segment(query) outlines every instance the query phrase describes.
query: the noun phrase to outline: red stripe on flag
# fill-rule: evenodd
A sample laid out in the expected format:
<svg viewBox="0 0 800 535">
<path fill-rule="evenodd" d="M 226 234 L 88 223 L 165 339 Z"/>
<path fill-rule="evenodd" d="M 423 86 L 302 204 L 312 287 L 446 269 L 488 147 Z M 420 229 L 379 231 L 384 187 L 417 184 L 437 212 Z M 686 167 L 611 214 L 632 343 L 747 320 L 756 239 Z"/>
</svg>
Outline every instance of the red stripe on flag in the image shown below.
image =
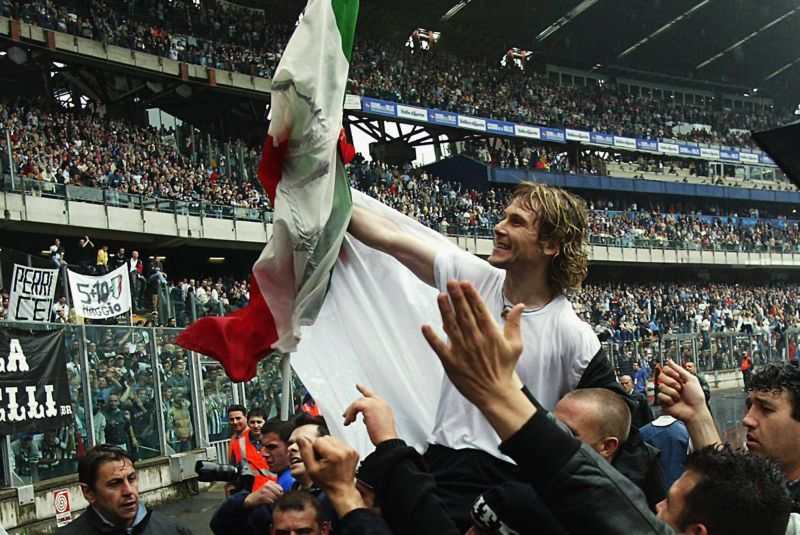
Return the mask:
<svg viewBox="0 0 800 535">
<path fill-rule="evenodd" d="M 213 358 L 222 364 L 228 377 L 235 382 L 248 381 L 256 375 L 258 362 L 272 352 L 272 345 L 278 338 L 275 321 L 262 295 L 255 279 L 251 274 L 250 297 L 250 304 L 243 308 L 224 317 L 208 317 L 200 319 L 182 332 L 177 340 L 178 345 L 185 348 Z"/>
<path fill-rule="evenodd" d="M 273 137 L 267 134 L 262 151 L 262 155 L 257 172 L 260 183 L 268 195 L 274 207 L 277 186 L 281 179 L 284 161 L 288 145 L 286 141 L 275 147 Z"/>
</svg>

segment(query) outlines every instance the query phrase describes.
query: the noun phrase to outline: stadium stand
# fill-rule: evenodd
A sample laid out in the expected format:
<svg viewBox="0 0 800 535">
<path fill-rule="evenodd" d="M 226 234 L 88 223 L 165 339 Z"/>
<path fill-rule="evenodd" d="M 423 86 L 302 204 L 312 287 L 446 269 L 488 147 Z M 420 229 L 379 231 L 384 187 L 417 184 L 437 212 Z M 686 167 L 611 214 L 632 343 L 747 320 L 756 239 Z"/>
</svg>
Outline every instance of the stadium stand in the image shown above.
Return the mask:
<svg viewBox="0 0 800 535">
<path fill-rule="evenodd" d="M 138 221 L 169 214 L 177 231 L 85 228 L 73 223 L 59 227 L 46 211 L 32 211 L 35 221 L 4 213 L 0 249 L 0 330 L 32 331 L 29 323 L 10 321 L 10 278 L 14 264 L 99 275 L 117 266 L 129 265 L 133 307 L 130 313 L 96 322 L 77 316 L 66 283 L 61 279 L 44 331 L 63 329 L 72 420 L 68 426 L 11 435 L 0 452 L 3 487 L 34 485 L 38 500 L 48 499 L 54 486 L 74 484 L 78 463 L 92 444 L 117 444 L 153 470 L 147 482 L 166 480 L 190 490 L 187 459 L 204 458 L 211 451 L 225 460 L 230 436 L 227 408 L 235 404 L 264 411 L 267 420 L 301 414 L 311 394 L 278 353 L 262 360 L 252 381 L 233 384 L 217 362 L 176 345 L 182 329 L 203 318 L 229 315 L 251 304 L 250 268 L 258 252 L 236 234 L 236 222 L 246 222 L 271 235 L 273 208 L 256 177 L 264 129 L 238 128 L 239 116 L 201 118 L 200 85 L 224 108 L 247 91 L 180 75 L 178 81 L 96 59 L 80 59 L 121 88 L 112 98 L 70 71 L 74 57 L 44 49 L 36 52 L 68 66 L 58 73 L 31 58 L 0 75 L 11 89 L 0 97 L 0 195 L 31 201 L 60 201 L 45 208 L 73 213 L 90 204 L 107 212 L 133 212 Z M 600 148 L 569 140 L 559 143 L 482 134 L 456 127 L 427 130 L 439 161 L 463 160 L 478 169 L 476 182 L 440 167 L 367 160 L 360 154 L 345 168 L 352 187 L 468 247 L 490 240 L 513 195 L 513 184 L 494 179 L 494 171 L 518 170 L 556 176 L 587 201 L 589 247 L 622 252 L 619 259 L 594 262 L 582 288 L 567 295 L 577 316 L 591 327 L 616 377 L 642 368 L 652 381 L 655 363 L 693 361 L 712 383 L 741 389 L 745 363 L 757 366 L 795 361 L 800 340 L 800 287 L 795 276 L 800 262 L 800 218 L 795 207 L 780 196 L 797 190 L 770 165 L 740 164 L 614 147 Z M 540 66 L 505 66 L 473 49 L 465 57 L 446 47 L 411 48 L 395 35 L 379 39 L 373 34 L 357 39 L 349 75 L 349 94 L 505 121 L 653 139 L 669 139 L 754 148 L 748 131 L 770 128 L 796 118 L 784 103 L 767 104 L 768 96 L 749 107 L 728 106 L 710 98 L 681 103 L 664 93 L 647 97 L 614 80 L 565 83 Z M 32 0 L 0 0 L 0 16 L 154 57 L 268 80 L 272 76 L 297 21 L 278 13 L 219 0 Z M 358 111 L 345 115 L 351 129 L 360 122 L 382 135 L 392 120 Z M 629 188 L 578 187 L 578 179 L 630 178 Z M 203 223 L 211 218 L 233 222 L 224 235 L 203 235 Z M 638 251 L 687 252 L 676 260 L 639 261 Z M 0 62 L 10 63 L 9 47 L 26 45 L 11 33 L 0 39 Z M 181 117 L 170 128 L 147 114 L 153 110 Z M 725 432 L 743 434 L 737 415 L 719 423 Z M 87 99 L 65 103 L 48 83 Z M 635 188 L 646 180 L 664 184 L 661 194 Z M 266 118 L 259 100 L 248 102 L 254 117 Z M 719 253 L 720 263 L 687 253 Z M 703 86 L 703 80 L 675 79 L 691 88 Z M 141 91 L 121 82 L 126 75 L 145 88 Z M 109 254 L 101 263 L 96 254 L 106 244 Z M 147 82 L 166 84 L 149 94 Z M 193 89 L 175 97 L 183 83 Z M 746 256 L 750 265 L 734 264 Z"/>
<path fill-rule="evenodd" d="M 421 52 L 405 46 L 391 46 L 384 42 L 361 42 L 355 52 L 350 74 L 352 82 L 351 91 L 357 94 L 477 116 L 561 128 L 577 128 L 620 135 L 656 139 L 675 139 L 732 146 L 754 146 L 748 135 L 737 130 L 760 130 L 790 122 L 790 111 L 769 107 L 756 111 L 717 111 L 710 105 L 687 105 L 665 100 L 636 97 L 610 84 L 587 87 L 562 86 L 539 74 L 485 61 L 469 61 L 434 50 Z M 210 0 L 187 6 L 169 3 L 154 3 L 155 17 L 149 16 L 148 5 L 127 11 L 113 2 L 94 2 L 88 10 L 79 3 L 7 2 L 0 7 L 0 15 L 24 20 L 43 27 L 203 66 L 269 78 L 276 66 L 294 23 L 270 24 L 262 10 L 252 10 Z M 672 129 L 679 124 L 706 125 L 684 133 Z M 241 30 L 235 25 L 242 19 L 247 21 Z"/>
</svg>

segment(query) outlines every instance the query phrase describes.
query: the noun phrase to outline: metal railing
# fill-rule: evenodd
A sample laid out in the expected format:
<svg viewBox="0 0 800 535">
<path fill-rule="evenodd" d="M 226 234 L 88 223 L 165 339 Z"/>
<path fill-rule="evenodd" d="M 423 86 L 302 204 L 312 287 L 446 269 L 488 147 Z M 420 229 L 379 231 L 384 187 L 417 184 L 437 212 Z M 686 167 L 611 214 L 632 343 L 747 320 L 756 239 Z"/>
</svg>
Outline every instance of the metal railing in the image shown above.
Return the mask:
<svg viewBox="0 0 800 535">
<path fill-rule="evenodd" d="M 108 398 L 112 395 L 119 397 L 120 409 L 131 424 L 132 432 L 122 445 L 138 460 L 179 453 L 197 448 L 216 447 L 219 462 L 226 462 L 227 445 L 230 437 L 227 420 L 227 407 L 238 402 L 249 408 L 260 407 L 271 417 L 281 416 L 277 404 L 283 399 L 283 375 L 281 354 L 271 355 L 260 362 L 256 378 L 245 384 L 235 384 L 228 379 L 218 362 L 176 346 L 176 339 L 182 330 L 171 328 L 16 322 L 0 322 L 0 329 L 18 328 L 48 330 L 63 329 L 70 397 L 74 416 L 71 424 L 57 431 L 63 450 L 58 463 L 41 464 L 36 453 L 44 439 L 44 428 L 27 435 L 25 442 L 22 435 L 4 436 L 2 442 L 3 486 L 27 485 L 76 472 L 78 460 L 87 447 L 111 440 L 106 434 L 110 419 L 119 416 L 109 413 Z M 288 393 L 291 399 L 289 416 L 296 414 L 306 390 L 292 371 Z"/>
<path fill-rule="evenodd" d="M 181 215 L 232 220 L 252 221 L 266 223 L 272 222 L 272 211 L 265 208 L 250 208 L 210 203 L 203 201 L 189 201 L 151 197 L 141 194 L 131 194 L 110 188 L 102 189 L 60 184 L 52 182 L 44 182 L 34 179 L 9 176 L 4 177 L 3 184 L 4 191 L 26 195 L 103 205 L 138 210 L 142 212 L 160 212 Z"/>
</svg>

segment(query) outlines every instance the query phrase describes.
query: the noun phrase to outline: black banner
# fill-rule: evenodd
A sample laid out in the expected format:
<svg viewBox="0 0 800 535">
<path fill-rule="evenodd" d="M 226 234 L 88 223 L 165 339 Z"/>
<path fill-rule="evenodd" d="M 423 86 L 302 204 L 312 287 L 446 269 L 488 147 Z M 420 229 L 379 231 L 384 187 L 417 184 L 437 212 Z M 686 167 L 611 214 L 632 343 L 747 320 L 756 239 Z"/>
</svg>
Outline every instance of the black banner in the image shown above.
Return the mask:
<svg viewBox="0 0 800 535">
<path fill-rule="evenodd" d="M 38 432 L 67 425 L 72 421 L 69 388 L 66 366 L 64 329 L 49 331 L 32 331 L 5 327 L 0 324 L 0 435 L 8 435 L 23 432 Z"/>
</svg>

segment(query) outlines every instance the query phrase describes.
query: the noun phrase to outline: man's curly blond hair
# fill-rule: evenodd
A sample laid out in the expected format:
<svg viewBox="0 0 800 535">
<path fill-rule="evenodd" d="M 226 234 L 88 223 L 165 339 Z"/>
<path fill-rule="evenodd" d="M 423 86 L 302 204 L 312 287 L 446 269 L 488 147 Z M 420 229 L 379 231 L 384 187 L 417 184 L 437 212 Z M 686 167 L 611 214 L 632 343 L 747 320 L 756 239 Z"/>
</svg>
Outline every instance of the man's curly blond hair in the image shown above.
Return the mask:
<svg viewBox="0 0 800 535">
<path fill-rule="evenodd" d="M 583 199 L 560 188 L 541 183 L 523 182 L 514 189 L 513 200 L 519 200 L 522 206 L 536 214 L 537 220 L 539 243 L 540 247 L 557 246 L 559 250 L 552 260 L 549 271 L 548 282 L 552 289 L 559 292 L 577 292 L 588 272 L 588 254 L 586 245 L 588 228 L 588 218 L 585 203 Z"/>
</svg>

